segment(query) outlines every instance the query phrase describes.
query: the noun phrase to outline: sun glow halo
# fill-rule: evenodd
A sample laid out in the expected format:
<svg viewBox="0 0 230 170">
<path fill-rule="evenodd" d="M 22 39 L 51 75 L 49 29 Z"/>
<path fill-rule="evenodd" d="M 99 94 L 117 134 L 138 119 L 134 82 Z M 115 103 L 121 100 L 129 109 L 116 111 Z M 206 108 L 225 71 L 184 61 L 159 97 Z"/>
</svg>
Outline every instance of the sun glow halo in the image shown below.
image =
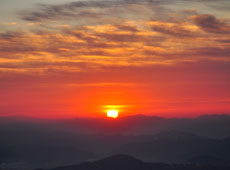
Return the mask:
<svg viewBox="0 0 230 170">
<path fill-rule="evenodd" d="M 115 118 L 114 119 L 118 117 L 119 114 L 117 110 L 108 110 L 107 113 L 107 117 L 111 118 Z"/>
</svg>

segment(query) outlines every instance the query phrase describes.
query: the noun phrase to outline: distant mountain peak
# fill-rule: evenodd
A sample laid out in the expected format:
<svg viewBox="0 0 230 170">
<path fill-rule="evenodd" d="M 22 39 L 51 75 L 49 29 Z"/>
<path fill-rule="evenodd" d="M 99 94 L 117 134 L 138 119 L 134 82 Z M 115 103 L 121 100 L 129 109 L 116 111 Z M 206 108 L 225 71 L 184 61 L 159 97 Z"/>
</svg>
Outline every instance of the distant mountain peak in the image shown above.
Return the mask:
<svg viewBox="0 0 230 170">
<path fill-rule="evenodd" d="M 137 162 L 141 162 L 143 161 L 139 160 L 136 158 L 132 156 L 124 154 L 115 154 L 117 155 L 113 155 L 108 157 L 101 160 L 100 161 L 118 163 L 125 163 L 123 162 L 128 163 Z"/>
</svg>

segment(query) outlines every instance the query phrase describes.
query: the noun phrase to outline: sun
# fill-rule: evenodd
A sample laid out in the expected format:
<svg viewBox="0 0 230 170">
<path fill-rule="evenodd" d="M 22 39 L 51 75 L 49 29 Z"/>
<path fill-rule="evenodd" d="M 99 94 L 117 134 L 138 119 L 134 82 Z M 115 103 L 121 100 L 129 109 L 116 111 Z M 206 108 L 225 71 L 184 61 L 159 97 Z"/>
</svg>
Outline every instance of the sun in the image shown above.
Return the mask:
<svg viewBox="0 0 230 170">
<path fill-rule="evenodd" d="M 116 110 L 108 110 L 107 113 L 107 117 L 114 118 L 114 119 L 118 117 L 119 115 L 118 111 Z"/>
</svg>

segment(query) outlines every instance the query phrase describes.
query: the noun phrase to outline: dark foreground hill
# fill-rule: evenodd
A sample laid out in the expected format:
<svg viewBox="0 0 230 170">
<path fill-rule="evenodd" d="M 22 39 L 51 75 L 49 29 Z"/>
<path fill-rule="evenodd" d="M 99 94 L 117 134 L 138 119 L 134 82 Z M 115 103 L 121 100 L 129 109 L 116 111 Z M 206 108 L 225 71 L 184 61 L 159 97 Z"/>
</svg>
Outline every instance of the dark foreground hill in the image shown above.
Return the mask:
<svg viewBox="0 0 230 170">
<path fill-rule="evenodd" d="M 170 165 L 172 164 L 158 163 L 152 163 L 144 162 L 135 158 L 131 156 L 125 155 L 114 155 L 103 159 L 91 162 L 86 162 L 76 165 L 67 166 L 54 168 L 48 170 L 229 170 L 230 167 L 223 167 L 207 166 L 192 164 L 176 164 Z M 36 169 L 39 170 L 46 170 L 44 169 Z"/>
<path fill-rule="evenodd" d="M 124 145 L 118 150 L 112 153 L 115 154 L 125 154 L 132 155 L 138 158 L 140 158 L 146 161 L 162 162 L 169 163 L 182 163 L 189 162 L 193 163 L 198 162 L 205 164 L 220 165 L 230 165 L 230 138 L 218 139 L 213 139 L 192 134 L 188 133 L 170 132 L 163 133 L 156 135 L 143 137 L 138 140 L 134 140 L 131 142 Z"/>
</svg>

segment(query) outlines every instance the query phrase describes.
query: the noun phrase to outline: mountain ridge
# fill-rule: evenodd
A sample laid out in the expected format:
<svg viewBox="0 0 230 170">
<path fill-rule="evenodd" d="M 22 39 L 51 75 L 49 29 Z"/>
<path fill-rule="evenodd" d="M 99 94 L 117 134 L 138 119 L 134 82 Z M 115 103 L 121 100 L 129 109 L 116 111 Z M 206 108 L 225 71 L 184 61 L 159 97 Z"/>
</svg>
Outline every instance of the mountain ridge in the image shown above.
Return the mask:
<svg viewBox="0 0 230 170">
<path fill-rule="evenodd" d="M 228 166 L 224 167 L 211 166 L 207 166 L 199 164 L 200 165 L 190 164 L 172 164 L 158 163 L 144 162 L 141 160 L 135 158 L 135 157 L 128 155 L 121 154 L 117 155 L 113 155 L 99 160 L 89 162 L 85 162 L 77 165 L 72 165 L 68 166 L 58 167 L 50 169 L 34 169 L 37 170 L 228 170 L 229 168 Z"/>
</svg>

